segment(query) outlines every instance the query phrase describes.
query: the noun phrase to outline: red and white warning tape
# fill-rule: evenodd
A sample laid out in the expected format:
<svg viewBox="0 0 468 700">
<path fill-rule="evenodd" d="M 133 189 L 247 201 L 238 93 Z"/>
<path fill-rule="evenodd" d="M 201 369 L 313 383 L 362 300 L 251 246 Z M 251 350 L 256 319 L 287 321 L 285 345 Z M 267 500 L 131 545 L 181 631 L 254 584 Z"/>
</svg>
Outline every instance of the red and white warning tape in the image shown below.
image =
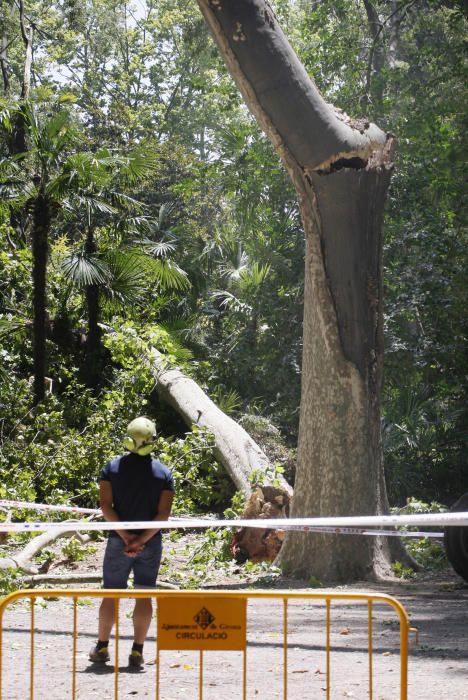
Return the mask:
<svg viewBox="0 0 468 700">
<path fill-rule="evenodd" d="M 431 527 L 468 526 L 468 511 L 460 513 L 449 513 L 402 515 L 359 516 L 341 517 L 272 519 L 254 519 L 220 520 L 197 518 L 173 519 L 166 521 L 157 521 L 157 528 L 162 529 L 198 529 L 218 527 L 246 527 L 340 534 L 400 536 L 409 537 L 442 537 L 442 532 L 405 532 L 381 529 L 387 527 Z M 97 522 L 81 521 L 79 522 L 0 522 L 0 532 L 29 532 L 55 529 L 68 531 L 115 530 L 128 529 L 132 530 L 155 528 L 155 521 L 115 522 Z M 99 514 L 100 510 L 80 508 L 71 506 L 57 506 L 16 501 L 0 500 L 0 507 L 23 508 L 94 514 Z"/>
</svg>

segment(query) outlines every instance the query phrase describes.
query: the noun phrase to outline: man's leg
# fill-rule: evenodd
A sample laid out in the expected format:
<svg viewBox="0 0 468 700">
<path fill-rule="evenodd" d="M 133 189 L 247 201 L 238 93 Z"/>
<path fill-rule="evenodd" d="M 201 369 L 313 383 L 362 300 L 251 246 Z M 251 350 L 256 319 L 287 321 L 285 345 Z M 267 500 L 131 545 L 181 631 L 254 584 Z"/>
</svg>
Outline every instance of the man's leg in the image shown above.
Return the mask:
<svg viewBox="0 0 468 700">
<path fill-rule="evenodd" d="M 115 601 L 111 598 L 103 598 L 99 610 L 98 639 L 108 641 L 115 621 Z"/>
<path fill-rule="evenodd" d="M 134 560 L 133 568 L 134 576 L 134 584 L 136 589 L 154 589 L 160 564 L 162 551 L 162 543 L 161 536 L 156 535 L 147 543 L 145 547 Z M 143 645 L 151 623 L 152 613 L 152 602 L 151 598 L 136 598 L 133 615 L 134 633 L 134 641 L 129 660 L 131 666 L 141 667 L 144 662 L 143 655 Z"/>
<path fill-rule="evenodd" d="M 132 560 L 124 554 L 124 549 L 125 545 L 121 538 L 111 536 L 108 540 L 103 565 L 103 576 L 104 580 L 103 584 L 105 589 L 126 589 L 128 577 L 132 564 Z M 115 620 L 115 614 L 116 606 L 113 598 L 103 598 L 99 610 L 98 637 L 98 641 L 96 645 L 91 651 L 89 655 L 89 659 L 94 662 L 99 661 L 109 661 L 108 645 L 109 639 Z"/>
<path fill-rule="evenodd" d="M 148 598 L 140 598 L 135 601 L 135 605 L 133 613 L 134 639 L 134 643 L 143 645 L 151 623 L 152 613 L 152 601 Z"/>
</svg>

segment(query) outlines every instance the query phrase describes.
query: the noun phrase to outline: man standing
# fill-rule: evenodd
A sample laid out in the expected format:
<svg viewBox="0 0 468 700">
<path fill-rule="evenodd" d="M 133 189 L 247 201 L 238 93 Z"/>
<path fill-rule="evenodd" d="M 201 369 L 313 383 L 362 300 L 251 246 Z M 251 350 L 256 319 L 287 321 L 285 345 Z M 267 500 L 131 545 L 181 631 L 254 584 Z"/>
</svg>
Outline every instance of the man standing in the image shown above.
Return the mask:
<svg viewBox="0 0 468 700">
<path fill-rule="evenodd" d="M 151 455 L 156 435 L 156 425 L 146 417 L 138 417 L 128 425 L 124 446 L 130 451 L 105 465 L 99 476 L 100 494 L 100 505 L 104 518 L 109 522 L 126 521 L 166 521 L 170 515 L 174 493 L 174 483 L 170 471 Z M 118 530 L 110 532 L 105 553 L 103 567 L 104 589 L 125 589 L 131 570 L 134 576 L 134 587 L 138 589 L 155 587 L 162 551 L 162 535 L 160 530 L 156 527 L 148 530 Z M 152 612 L 152 602 L 150 598 L 140 598 L 135 601 L 133 614 L 134 642 L 129 658 L 129 665 L 138 668 L 143 665 L 143 645 L 151 622 Z M 98 641 L 88 657 L 93 662 L 105 662 L 109 660 L 108 643 L 115 620 L 115 601 L 111 598 L 104 598 L 101 603 L 99 615 Z"/>
</svg>

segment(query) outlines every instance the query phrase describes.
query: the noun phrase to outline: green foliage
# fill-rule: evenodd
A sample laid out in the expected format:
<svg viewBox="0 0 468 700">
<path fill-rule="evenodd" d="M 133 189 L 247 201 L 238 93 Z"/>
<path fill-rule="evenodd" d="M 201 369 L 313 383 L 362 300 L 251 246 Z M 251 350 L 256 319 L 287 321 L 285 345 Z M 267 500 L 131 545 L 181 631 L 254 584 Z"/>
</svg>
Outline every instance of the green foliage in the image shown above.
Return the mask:
<svg viewBox="0 0 468 700">
<path fill-rule="evenodd" d="M 151 401 L 154 379 L 141 354 L 147 338 L 168 350 L 168 358 L 177 357 L 178 345 L 172 344 L 169 333 L 154 327 L 141 337 L 127 329 L 108 336 L 108 346 L 116 363 L 120 360 L 125 367 L 114 371 L 110 383 L 97 397 L 77 381 L 77 370 L 67 369 L 68 386 L 59 396 L 49 395 L 36 411 L 28 411 L 30 388 L 27 382 L 20 380 L 11 385 L 11 401 L 15 395 L 15 412 L 6 411 L 5 403 L 0 418 L 3 422 L 2 450 L 0 456 L 1 493 L 4 498 L 38 500 L 54 503 L 67 503 L 71 499 L 82 505 L 95 507 L 98 499 L 97 477 L 102 466 L 111 458 L 122 451 L 121 440 L 131 416 L 151 412 Z M 233 487 L 212 456 L 213 440 L 208 431 L 195 426 L 184 438 L 159 437 L 156 447 L 158 457 L 172 469 L 177 489 L 174 512 L 185 513 L 197 512 L 206 507 L 222 507 L 229 499 Z M 132 358 L 132 341 L 135 354 Z"/>
<path fill-rule="evenodd" d="M 413 537 L 403 539 L 407 549 L 410 554 L 421 567 L 428 570 L 437 571 L 444 569 L 447 565 L 447 560 L 444 548 L 442 544 L 429 538 L 425 538 L 417 539 Z M 428 503 L 413 498 L 409 498 L 405 506 L 401 508 L 396 508 L 392 509 L 392 513 L 405 514 L 438 513 L 446 512 L 447 508 L 438 502 L 432 502 Z M 402 536 L 407 531 L 418 528 L 402 528 Z"/>
<path fill-rule="evenodd" d="M 395 574 L 398 578 L 405 579 L 405 580 L 414 578 L 416 576 L 416 572 L 410 567 L 405 567 L 401 562 L 397 561 L 392 564 L 392 569 Z"/>
<path fill-rule="evenodd" d="M 263 470 L 252 470 L 249 476 L 249 480 L 252 485 L 261 485 L 268 483 L 279 488 L 280 485 L 279 476 L 284 474 L 284 468 L 278 463 L 271 463 L 267 469 Z"/>
<path fill-rule="evenodd" d="M 308 587 L 311 588 L 320 588 L 322 587 L 322 583 L 314 576 L 311 576 L 308 580 Z"/>
<path fill-rule="evenodd" d="M 232 497 L 231 502 L 231 506 L 224 510 L 224 517 L 227 519 L 233 519 L 241 517 L 244 511 L 246 503 L 245 496 L 242 492 L 238 491 Z"/>
<path fill-rule="evenodd" d="M 5 596 L 18 590 L 19 589 L 23 589 L 27 587 L 21 575 L 17 569 L 8 569 L 4 570 L 0 570 L 0 596 Z"/>
<path fill-rule="evenodd" d="M 187 434 L 184 439 L 177 439 L 173 441 L 164 441 L 163 445 L 158 444 L 159 457 L 162 462 L 171 466 L 176 486 L 176 495 L 173 509 L 175 514 L 186 513 L 196 513 L 211 508 L 218 510 L 228 499 L 233 490 L 232 486 L 226 478 L 222 470 L 213 459 L 213 438 L 209 431 L 198 426 L 192 426 L 192 431 Z"/>
<path fill-rule="evenodd" d="M 436 513 L 440 513 L 447 512 L 447 508 L 442 504 L 436 501 L 426 502 L 413 498 L 408 498 L 405 506 L 398 508 L 393 508 L 391 513 L 402 514 L 413 514 Z"/>
<path fill-rule="evenodd" d="M 205 583 L 208 572 L 219 577 L 228 576 L 238 572 L 242 569 L 233 561 L 231 552 L 232 530 L 225 528 L 207 528 L 197 536 L 196 544 L 186 545 L 181 554 L 184 561 L 183 566 L 179 564 L 176 571 L 171 566 L 171 558 L 178 553 L 174 545 L 169 551 L 167 560 L 163 562 L 163 573 L 177 583 L 181 588 L 196 588 Z M 237 518 L 242 514 L 245 503 L 244 495 L 239 491 L 232 495 L 230 506 L 224 510 L 223 515 L 225 519 Z M 258 574 L 268 571 L 271 565 L 254 565 L 250 562 L 245 563 L 242 572 Z M 180 537 L 174 530 L 170 536 L 171 543 L 177 543 Z"/>
<path fill-rule="evenodd" d="M 448 563 L 443 545 L 433 541 L 429 538 L 423 538 L 419 540 L 409 538 L 404 541 L 410 554 L 420 566 L 427 570 L 437 571 L 442 570 L 447 567 Z"/>
<path fill-rule="evenodd" d="M 61 550 L 63 554 L 69 562 L 79 562 L 85 559 L 88 555 L 97 552 L 97 547 L 90 545 L 83 545 L 77 538 L 71 538 L 64 544 L 62 546 Z"/>
<path fill-rule="evenodd" d="M 217 386 L 211 396 L 212 400 L 216 403 L 219 409 L 228 415 L 235 413 L 241 407 L 241 397 L 235 389 L 230 389 L 229 391 L 225 392 L 221 386 Z"/>
</svg>

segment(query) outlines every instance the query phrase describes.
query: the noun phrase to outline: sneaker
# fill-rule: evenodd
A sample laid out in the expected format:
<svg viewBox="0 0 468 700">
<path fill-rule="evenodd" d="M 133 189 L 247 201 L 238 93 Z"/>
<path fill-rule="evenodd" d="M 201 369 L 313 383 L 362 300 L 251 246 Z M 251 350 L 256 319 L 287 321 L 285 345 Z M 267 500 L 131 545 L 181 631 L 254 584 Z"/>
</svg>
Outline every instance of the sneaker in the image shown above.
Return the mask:
<svg viewBox="0 0 468 700">
<path fill-rule="evenodd" d="M 97 645 L 89 652 L 89 661 L 97 663 L 106 663 L 110 658 L 108 651 L 108 647 L 100 647 L 99 649 Z"/>
<path fill-rule="evenodd" d="M 137 668 L 141 668 L 144 664 L 144 659 L 141 653 L 135 650 L 132 650 L 129 656 L 129 666 L 132 667 Z"/>
</svg>

